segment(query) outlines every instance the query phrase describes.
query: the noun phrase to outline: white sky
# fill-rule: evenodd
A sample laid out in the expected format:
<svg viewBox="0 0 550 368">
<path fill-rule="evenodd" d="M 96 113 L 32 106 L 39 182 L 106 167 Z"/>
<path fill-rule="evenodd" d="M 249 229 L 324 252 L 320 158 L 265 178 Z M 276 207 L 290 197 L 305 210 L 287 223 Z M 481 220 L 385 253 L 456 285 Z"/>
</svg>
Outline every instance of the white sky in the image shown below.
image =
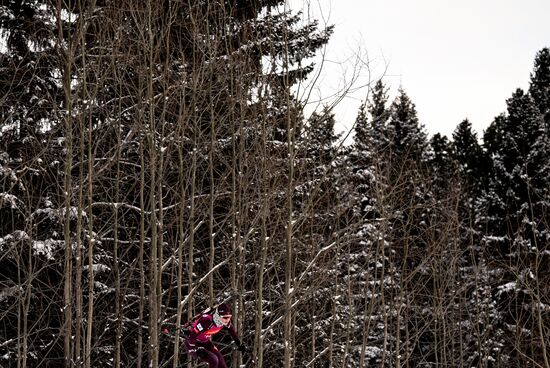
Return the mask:
<svg viewBox="0 0 550 368">
<path fill-rule="evenodd" d="M 326 23 L 335 25 L 335 32 L 326 50 L 324 66 L 309 99 L 311 111 L 322 97 L 326 103 L 333 101 L 333 94 L 353 77 L 354 66 L 360 60 L 361 76 L 355 85 L 359 87 L 378 78 L 383 75 L 385 83 L 390 87 L 390 100 L 401 84 L 416 106 L 420 121 L 431 135 L 438 132 L 450 137 L 455 128 L 463 119 L 468 118 L 479 136 L 498 114 L 506 110 L 506 101 L 517 87 L 527 89 L 536 51 L 550 46 L 550 0 L 313 0 L 288 0 L 289 7 Z M 334 109 L 342 130 L 350 129 L 354 121 L 360 102 L 367 97 L 367 88 L 361 88 L 350 94 Z"/>
</svg>

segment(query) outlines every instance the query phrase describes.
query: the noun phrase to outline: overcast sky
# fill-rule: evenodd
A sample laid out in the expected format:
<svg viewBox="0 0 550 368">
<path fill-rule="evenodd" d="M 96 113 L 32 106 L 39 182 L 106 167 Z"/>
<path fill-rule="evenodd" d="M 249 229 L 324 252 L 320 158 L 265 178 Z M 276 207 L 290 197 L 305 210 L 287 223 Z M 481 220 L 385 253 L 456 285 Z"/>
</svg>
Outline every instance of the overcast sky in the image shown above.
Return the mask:
<svg viewBox="0 0 550 368">
<path fill-rule="evenodd" d="M 360 78 L 356 82 L 357 88 L 385 74 L 384 81 L 391 87 L 390 96 L 394 96 L 400 84 L 415 103 L 421 124 L 425 125 L 430 135 L 439 132 L 450 137 L 454 129 L 463 119 L 468 118 L 480 135 L 496 115 L 506 110 L 506 101 L 517 87 L 527 89 L 536 51 L 550 46 L 550 0 L 296 0 L 288 0 L 288 6 L 329 24 L 335 24 L 335 32 L 326 50 L 324 66 L 310 98 L 313 107 L 321 97 L 328 103 L 335 93 L 354 77 L 354 65 L 362 67 Z M 367 96 L 367 88 L 357 90 L 344 99 L 335 110 L 342 130 L 351 127 L 361 101 Z"/>
</svg>

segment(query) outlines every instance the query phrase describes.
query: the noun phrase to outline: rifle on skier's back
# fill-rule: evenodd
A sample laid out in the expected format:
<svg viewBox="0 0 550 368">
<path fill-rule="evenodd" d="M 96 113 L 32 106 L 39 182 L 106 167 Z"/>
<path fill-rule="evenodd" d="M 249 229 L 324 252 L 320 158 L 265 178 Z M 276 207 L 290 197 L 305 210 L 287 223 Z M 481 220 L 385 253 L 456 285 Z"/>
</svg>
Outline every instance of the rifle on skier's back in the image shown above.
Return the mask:
<svg viewBox="0 0 550 368">
<path fill-rule="evenodd" d="M 190 320 L 179 326 L 175 323 L 164 323 L 161 329 L 163 334 L 172 337 L 178 336 L 180 337 L 184 337 L 190 334 L 189 328 L 190 328 L 194 321 L 198 319 L 202 315 L 211 313 L 216 310 L 219 305 L 224 303 L 227 301 L 223 301 L 212 306 L 206 308 L 206 309 L 192 317 Z M 167 320 L 172 318 L 172 317 Z"/>
</svg>

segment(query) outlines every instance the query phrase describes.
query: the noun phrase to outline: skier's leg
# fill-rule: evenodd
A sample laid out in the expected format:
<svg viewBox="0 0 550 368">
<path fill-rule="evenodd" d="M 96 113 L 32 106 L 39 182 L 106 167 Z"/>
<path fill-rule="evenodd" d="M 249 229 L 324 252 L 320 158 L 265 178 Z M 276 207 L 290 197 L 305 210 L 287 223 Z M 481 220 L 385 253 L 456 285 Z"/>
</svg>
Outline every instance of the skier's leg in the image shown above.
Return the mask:
<svg viewBox="0 0 550 368">
<path fill-rule="evenodd" d="M 211 351 L 216 355 L 218 362 L 218 368 L 227 368 L 227 366 L 223 356 L 215 346 L 214 349 Z"/>
<path fill-rule="evenodd" d="M 201 349 L 197 349 L 197 355 L 200 360 L 204 362 L 207 362 L 209 368 L 227 368 L 224 362 L 220 367 L 218 356 L 213 352 L 204 348 L 199 348 Z"/>
<path fill-rule="evenodd" d="M 209 368 L 219 368 L 218 361 L 218 356 L 212 352 L 212 349 L 216 349 L 212 343 L 206 345 L 200 346 L 194 344 L 190 344 L 187 340 L 183 343 L 189 357 L 193 358 L 198 359 L 203 362 L 209 363 Z"/>
</svg>

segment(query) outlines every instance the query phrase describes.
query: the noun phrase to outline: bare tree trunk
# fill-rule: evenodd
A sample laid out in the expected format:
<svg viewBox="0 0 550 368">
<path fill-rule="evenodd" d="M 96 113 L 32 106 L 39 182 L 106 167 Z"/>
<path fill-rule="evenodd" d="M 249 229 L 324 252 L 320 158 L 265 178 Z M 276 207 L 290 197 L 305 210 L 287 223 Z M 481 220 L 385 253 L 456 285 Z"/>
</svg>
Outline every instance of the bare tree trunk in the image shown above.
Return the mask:
<svg viewBox="0 0 550 368">
<path fill-rule="evenodd" d="M 73 352 L 72 337 L 72 278 L 73 269 L 72 264 L 72 239 L 70 231 L 70 219 L 72 211 L 70 201 L 71 180 L 70 177 L 70 164 L 72 160 L 68 158 L 65 173 L 65 183 L 64 187 L 65 197 L 65 214 L 64 235 L 65 245 L 64 268 L 64 300 L 63 304 L 64 316 L 63 332 L 64 342 L 65 366 L 70 368 L 73 364 L 72 353 Z M 67 143 L 67 147 L 68 157 L 72 157 L 72 152 L 71 143 Z M 70 133 L 67 131 L 67 141 L 70 141 Z"/>
<path fill-rule="evenodd" d="M 185 262 L 183 251 L 186 241 L 184 234 L 186 234 L 185 228 L 186 224 L 185 220 L 186 216 L 189 212 L 186 206 L 182 205 L 179 214 L 179 219 L 178 223 L 179 231 L 179 239 L 177 253 L 177 299 L 176 322 L 176 327 L 179 328 L 182 324 L 183 305 L 180 303 L 183 299 L 183 266 Z M 182 201 L 185 201 L 187 193 L 187 183 L 190 181 L 186 174 L 186 170 L 191 170 L 190 165 L 186 166 L 186 162 L 184 156 L 184 152 L 181 146 L 178 147 L 179 169 L 179 190 Z M 179 126 L 178 137 L 183 140 L 185 137 L 184 132 L 189 122 L 185 101 L 182 97 L 180 105 L 179 117 Z M 179 364 L 180 347 L 179 336 L 176 336 L 174 340 L 174 353 L 173 368 L 177 368 Z M 193 230 L 193 224 L 189 224 L 189 237 Z"/>
<path fill-rule="evenodd" d="M 84 249 L 83 240 L 83 226 L 82 222 L 84 209 L 83 211 L 84 185 L 85 180 L 84 173 L 84 159 L 79 159 L 79 177 L 78 192 L 77 213 L 76 244 L 75 297 L 76 306 L 75 311 L 75 363 L 77 367 L 82 367 L 82 329 L 83 325 L 82 321 L 83 309 L 83 297 L 82 282 Z M 80 135 L 79 156 L 83 158 L 85 154 L 84 139 L 84 117 L 80 115 L 78 121 Z"/>
<path fill-rule="evenodd" d="M 89 239 L 87 253 L 88 277 L 88 285 L 87 296 L 88 298 L 86 327 L 85 328 L 86 333 L 83 351 L 84 355 L 84 368 L 92 368 L 91 362 L 92 348 L 93 323 L 94 313 L 94 250 L 95 243 L 93 213 L 92 214 L 94 172 L 94 161 L 95 157 L 93 149 L 93 128 L 92 113 L 90 112 L 88 119 L 87 129 L 88 133 L 86 137 L 81 140 L 86 141 L 88 162 L 87 168 L 88 176 L 86 202 L 87 200 L 86 215 L 88 222 L 87 230 L 89 235 Z M 84 75 L 86 75 L 86 69 L 84 69 Z M 85 91 L 89 90 L 85 86 Z"/>
<path fill-rule="evenodd" d="M 28 345 L 28 336 L 29 332 L 28 327 L 28 314 L 31 301 L 32 292 L 33 266 L 32 251 L 29 245 L 28 253 L 26 274 L 24 273 L 25 265 L 21 263 L 22 253 L 17 252 L 17 277 L 18 285 L 22 285 L 25 284 L 25 287 L 20 287 L 17 292 L 18 296 L 18 301 L 17 312 L 18 316 L 17 323 L 17 366 L 23 368 L 27 367 Z"/>
<path fill-rule="evenodd" d="M 160 275 L 158 254 L 159 252 L 157 221 L 156 210 L 157 196 L 154 188 L 157 186 L 156 179 L 156 169 L 155 138 L 151 130 L 149 134 L 150 159 L 151 165 L 150 169 L 151 179 L 151 188 L 153 192 L 150 199 L 150 205 L 151 213 L 150 217 L 151 231 L 150 267 L 149 288 L 149 307 L 150 311 L 149 324 L 149 338 L 150 360 L 150 365 L 154 368 L 158 366 L 159 351 L 158 338 L 158 326 L 159 314 L 158 305 L 159 295 L 157 294 Z"/>
<path fill-rule="evenodd" d="M 94 157 L 92 147 L 92 121 L 90 117 L 88 128 L 88 158 L 88 191 L 87 196 L 88 204 L 87 211 L 89 239 L 88 250 L 88 257 L 87 261 L 88 265 L 88 304 L 86 330 L 86 340 L 84 352 L 85 356 L 85 368 L 92 368 L 91 362 L 92 348 L 93 323 L 94 311 L 94 252 L 95 240 L 93 228 L 92 203 L 93 201 L 93 165 Z"/>
<path fill-rule="evenodd" d="M 65 214 L 64 215 L 64 240 L 65 244 L 64 267 L 64 295 L 63 304 L 64 318 L 63 327 L 65 367 L 71 367 L 74 365 L 73 354 L 74 352 L 72 340 L 72 326 L 73 310 L 72 306 L 73 296 L 73 283 L 72 281 L 73 269 L 72 259 L 73 255 L 73 243 L 70 226 L 72 211 L 71 204 L 72 184 L 71 173 L 73 162 L 73 136 L 72 131 L 73 127 L 72 108 L 71 78 L 72 72 L 72 39 L 67 42 L 67 49 L 64 51 L 64 40 L 61 11 L 62 5 L 58 1 L 57 10 L 57 16 L 59 31 L 58 40 L 60 53 L 63 52 L 64 61 L 62 77 L 65 107 L 64 115 L 65 151 L 66 155 L 64 171 L 64 178 L 63 193 Z"/>
<path fill-rule="evenodd" d="M 159 316 L 158 303 L 159 297 L 158 292 L 158 288 L 160 276 L 159 262 L 158 225 L 156 206 L 157 202 L 157 196 L 156 189 L 157 185 L 156 170 L 157 161 L 156 154 L 156 139 L 154 135 L 154 122 L 153 111 L 150 111 L 151 115 L 150 121 L 151 127 L 148 133 L 149 146 L 150 172 L 151 178 L 150 185 L 152 193 L 151 193 L 149 206 L 150 210 L 151 238 L 149 281 L 149 306 L 150 310 L 149 325 L 149 337 L 150 363 L 153 368 L 158 366 L 159 351 L 158 338 L 158 324 Z"/>
<path fill-rule="evenodd" d="M 266 142 L 267 139 L 265 122 L 262 125 L 262 138 L 261 147 L 262 151 L 261 168 L 261 178 L 258 187 L 258 201 L 260 205 L 261 218 L 260 241 L 260 262 L 257 273 L 256 307 L 255 330 L 255 347 L 257 367 L 263 367 L 263 336 L 262 332 L 263 318 L 263 308 L 264 272 L 266 265 L 269 244 L 267 227 L 268 207 L 268 195 L 269 191 L 267 161 Z"/>
<path fill-rule="evenodd" d="M 115 206 L 114 211 L 114 221 L 113 226 L 114 236 L 113 261 L 115 281 L 115 334 L 114 367 L 116 368 L 120 368 L 121 362 L 121 345 L 122 323 L 122 308 L 121 303 L 122 299 L 121 290 L 121 279 L 119 262 L 119 211 L 118 206 Z M 114 199 L 115 203 L 120 203 L 120 182 L 121 178 L 120 165 L 120 149 L 116 148 L 115 161 L 116 170 L 115 179 L 115 186 Z M 121 146 L 120 133 L 121 125 L 116 125 L 117 147 L 120 147 Z"/>
<path fill-rule="evenodd" d="M 145 210 L 146 206 L 145 201 L 145 155 L 143 145 L 142 143 L 139 150 L 141 171 L 140 169 L 140 190 L 139 194 L 140 208 L 139 251 L 138 258 L 140 277 L 140 287 L 139 292 L 140 298 L 138 315 L 138 330 L 137 353 L 137 366 L 140 367 L 143 365 L 143 357 L 144 353 L 143 342 L 143 331 L 145 322 L 144 319 L 146 296 L 145 298 L 146 290 L 146 280 L 144 260 L 145 250 Z"/>
<path fill-rule="evenodd" d="M 234 257 L 231 263 L 231 291 L 238 291 L 239 280 L 238 265 L 241 259 L 236 256 L 238 252 L 238 246 L 240 244 L 240 233 L 241 227 L 236 223 L 240 220 L 238 214 L 242 214 L 240 206 L 240 192 L 242 184 L 240 175 L 242 168 L 237 166 L 237 139 L 233 139 L 231 148 L 232 152 L 231 169 L 231 207 L 230 211 L 231 221 L 231 249 Z M 232 127 L 233 136 L 243 137 L 237 134 L 236 127 L 233 111 L 230 111 L 230 123 Z M 240 309 L 233 312 L 237 318 L 236 324 L 238 332 L 240 329 Z M 232 367 L 237 368 L 237 359 L 232 359 Z M 242 164 L 243 159 L 242 155 L 242 151 L 239 150 L 239 160 Z M 241 306 L 242 297 L 239 297 L 239 301 L 238 306 Z"/>
<path fill-rule="evenodd" d="M 156 206 L 163 199 L 158 197 L 157 188 L 157 152 L 156 123 L 152 74 L 155 67 L 154 60 L 154 41 L 155 37 L 153 32 L 154 28 L 154 15 L 153 2 L 148 0 L 147 5 L 147 17 L 148 33 L 147 48 L 148 60 L 147 89 L 146 100 L 150 101 L 148 105 L 148 122 L 147 137 L 149 152 L 150 189 L 151 193 L 149 200 L 151 235 L 149 291 L 149 336 L 150 368 L 157 368 L 159 361 L 159 341 L 158 324 L 160 312 L 158 302 L 160 297 L 158 294 L 161 272 L 160 261 L 158 256 L 160 252 L 158 248 L 163 246 L 158 244 L 159 239 L 158 232 L 158 222 Z"/>
<path fill-rule="evenodd" d="M 211 119 L 210 131 L 209 161 L 209 173 L 210 187 L 209 210 L 208 215 L 210 252 L 209 255 L 209 266 L 208 271 L 213 270 L 215 261 L 214 220 L 214 209 L 215 195 L 216 191 L 214 177 L 214 161 L 215 139 L 215 128 L 216 130 L 215 118 L 213 110 L 210 110 L 210 121 Z M 214 276 L 212 273 L 208 279 L 208 289 L 210 305 L 214 305 L 216 301 L 214 289 Z"/>
<path fill-rule="evenodd" d="M 284 328 L 284 368 L 291 368 L 293 364 L 291 359 L 293 351 L 292 340 L 292 317 L 293 287 L 292 283 L 293 279 L 293 227 L 294 223 L 293 208 L 294 176 L 294 131 L 291 117 L 289 114 L 287 129 L 288 138 L 287 142 L 289 155 L 288 168 L 289 171 L 287 193 L 287 210 L 286 233 L 285 268 L 285 305 Z"/>
</svg>

